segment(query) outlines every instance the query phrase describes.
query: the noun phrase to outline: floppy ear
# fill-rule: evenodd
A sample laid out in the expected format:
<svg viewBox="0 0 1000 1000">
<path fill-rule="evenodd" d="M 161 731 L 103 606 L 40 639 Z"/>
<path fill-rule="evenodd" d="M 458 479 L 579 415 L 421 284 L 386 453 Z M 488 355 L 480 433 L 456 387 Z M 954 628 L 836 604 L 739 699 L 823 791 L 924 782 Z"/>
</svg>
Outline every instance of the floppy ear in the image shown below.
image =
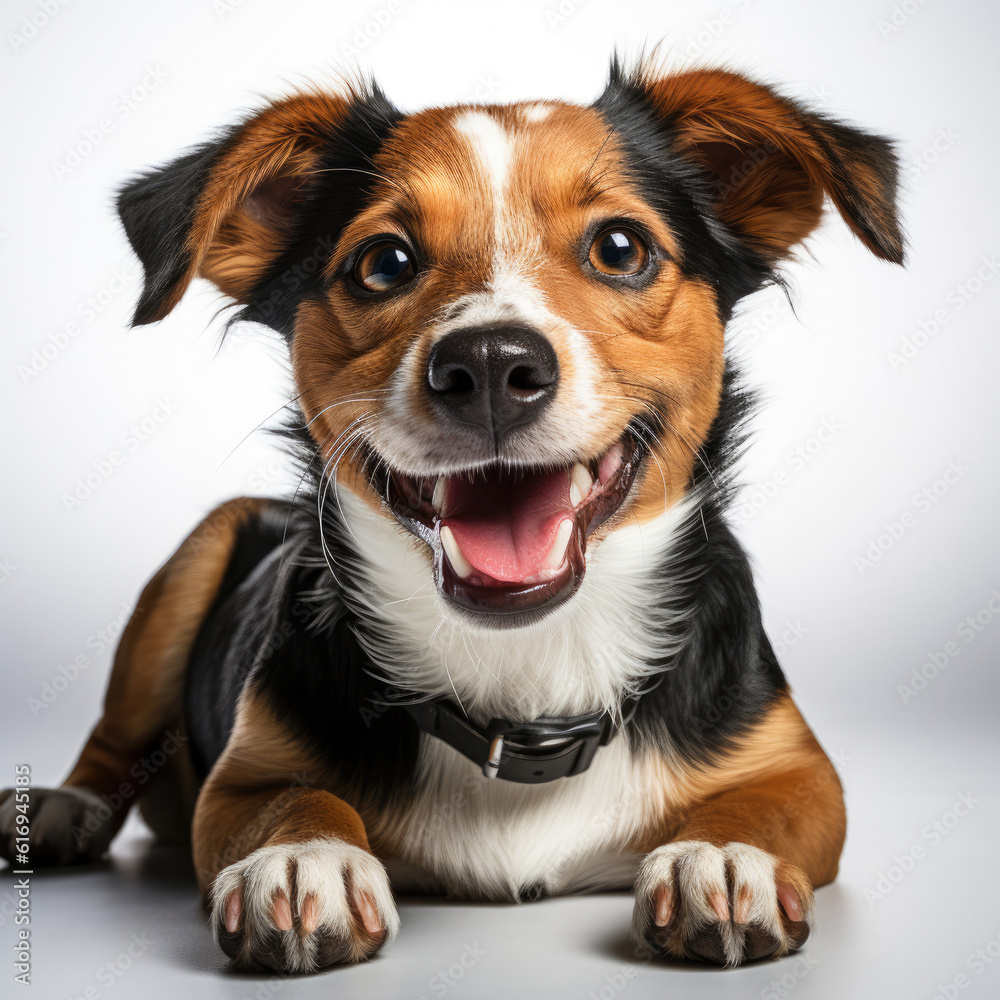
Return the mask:
<svg viewBox="0 0 1000 1000">
<path fill-rule="evenodd" d="M 716 216 L 772 263 L 788 255 L 792 246 L 802 241 L 820 221 L 824 194 L 828 195 L 850 228 L 877 257 L 897 263 L 903 262 L 904 240 L 897 217 L 896 200 L 898 166 L 891 142 L 887 139 L 812 112 L 737 74 L 715 70 L 698 70 L 657 78 L 645 69 L 627 78 L 616 65 L 612 68 L 612 84 L 639 89 L 661 123 L 668 128 L 677 155 L 697 164 L 708 176 L 708 196 Z"/>
<path fill-rule="evenodd" d="M 119 193 L 117 207 L 125 232 L 143 267 L 145 281 L 132 323 L 139 325 L 160 320 L 174 308 L 195 275 L 205 277 L 238 302 L 248 304 L 257 285 L 296 239 L 300 213 L 332 151 L 345 148 L 353 157 L 364 153 L 351 133 L 351 122 L 361 103 L 384 101 L 379 91 L 364 95 L 307 93 L 274 103 L 210 142 L 129 182 Z"/>
</svg>

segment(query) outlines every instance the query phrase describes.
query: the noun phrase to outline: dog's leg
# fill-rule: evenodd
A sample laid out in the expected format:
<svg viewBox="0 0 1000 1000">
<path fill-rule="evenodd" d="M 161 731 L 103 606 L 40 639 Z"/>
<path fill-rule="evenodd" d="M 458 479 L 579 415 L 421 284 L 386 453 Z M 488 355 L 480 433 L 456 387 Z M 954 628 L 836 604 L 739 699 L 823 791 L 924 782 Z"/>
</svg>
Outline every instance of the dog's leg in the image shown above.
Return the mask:
<svg viewBox="0 0 1000 1000">
<path fill-rule="evenodd" d="M 233 733 L 203 788 L 197 804 L 193 829 L 194 859 L 199 881 L 212 907 L 212 927 L 220 945 L 239 967 L 300 972 L 372 956 L 398 929 L 398 918 L 385 870 L 370 849 L 364 825 L 356 809 L 321 787 L 330 777 L 273 712 L 266 700 L 249 688 L 241 698 Z"/>
<path fill-rule="evenodd" d="M 751 745 L 733 754 L 728 763 L 691 779 L 699 787 L 681 822 L 643 859 L 636 882 L 633 939 L 667 955 L 707 960 L 731 966 L 766 956 L 780 956 L 801 947 L 808 935 L 814 888 L 835 878 L 846 825 L 842 791 L 837 774 L 789 699 L 784 699 L 752 736 Z M 767 763 L 767 746 L 772 747 L 770 767 Z"/>
<path fill-rule="evenodd" d="M 73 768 L 60 789 L 31 788 L 29 853 L 32 864 L 65 864 L 95 860 L 105 851 L 156 768 L 146 757 L 172 759 L 186 752 L 181 716 L 184 675 L 191 646 L 222 581 L 240 525 L 268 501 L 237 499 L 216 508 L 192 533 L 144 589 L 117 648 L 102 715 Z M 14 853 L 15 796 L 8 790 L 0 792 L 0 855 L 11 861 Z"/>
</svg>

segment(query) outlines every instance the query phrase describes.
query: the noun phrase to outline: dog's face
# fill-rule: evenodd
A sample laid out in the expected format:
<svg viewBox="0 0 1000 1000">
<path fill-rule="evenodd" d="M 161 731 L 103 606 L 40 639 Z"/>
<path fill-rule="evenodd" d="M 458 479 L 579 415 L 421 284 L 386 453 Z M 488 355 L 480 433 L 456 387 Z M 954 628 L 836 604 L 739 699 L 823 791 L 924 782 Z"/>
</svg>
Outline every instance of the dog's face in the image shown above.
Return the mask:
<svg viewBox="0 0 1000 1000">
<path fill-rule="evenodd" d="M 644 71 L 629 77 L 615 70 L 603 98 L 588 108 L 552 102 L 438 109 L 402 116 L 378 94 L 304 95 L 272 105 L 212 144 L 127 187 L 120 200 L 121 215 L 148 276 L 136 322 L 157 320 L 176 303 L 190 278 L 199 273 L 289 338 L 300 404 L 330 477 L 424 541 L 426 561 L 444 605 L 486 624 L 519 624 L 571 598 L 586 572 L 587 552 L 627 519 L 654 519 L 684 495 L 720 404 L 725 324 L 735 301 L 772 277 L 774 265 L 815 227 L 825 193 L 875 254 L 898 261 L 902 248 L 893 210 L 896 167 L 885 141 L 821 118 L 729 73 L 701 72 L 661 78 Z M 172 212 L 172 238 L 162 227 Z"/>
<path fill-rule="evenodd" d="M 677 236 L 628 179 L 627 154 L 598 111 L 562 105 L 521 106 L 430 111 L 403 120 L 374 158 L 375 180 L 364 208 L 347 223 L 327 264 L 327 293 L 299 307 L 293 343 L 294 365 L 305 414 L 342 480 L 426 541 L 442 596 L 470 610 L 496 614 L 551 607 L 574 591 L 585 571 L 585 547 L 618 521 L 625 505 L 642 518 L 661 512 L 682 491 L 693 456 L 685 440 L 701 441 L 716 411 L 722 368 L 722 323 L 706 283 L 683 275 Z M 672 470 L 669 482 L 645 472 L 655 461 Z M 649 443 L 663 455 L 646 458 Z"/>
</svg>

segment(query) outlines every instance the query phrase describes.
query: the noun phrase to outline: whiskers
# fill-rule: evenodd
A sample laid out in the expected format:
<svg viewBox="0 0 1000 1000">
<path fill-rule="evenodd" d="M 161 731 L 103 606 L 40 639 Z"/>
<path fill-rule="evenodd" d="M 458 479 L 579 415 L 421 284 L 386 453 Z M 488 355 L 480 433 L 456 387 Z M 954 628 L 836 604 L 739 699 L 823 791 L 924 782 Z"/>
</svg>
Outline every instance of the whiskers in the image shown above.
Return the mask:
<svg viewBox="0 0 1000 1000">
<path fill-rule="evenodd" d="M 648 399 L 626 394 L 624 397 L 640 404 L 646 412 L 650 413 L 655 423 L 660 423 L 673 434 L 691 452 L 692 456 L 703 468 L 717 490 L 722 490 L 720 485 L 701 445 L 695 446 L 681 430 L 667 417 L 667 407 L 663 405 L 658 406 Z M 638 381 L 630 381 L 620 377 L 616 379 L 619 385 L 641 390 L 663 396 L 663 391 Z M 658 436 L 651 427 L 644 424 L 645 430 L 651 435 L 647 445 L 651 446 Z M 615 370 L 612 374 L 619 376 L 625 373 Z"/>
<path fill-rule="evenodd" d="M 345 428 L 330 445 L 330 453 L 320 475 L 320 484 L 317 493 L 317 511 L 319 523 L 319 536 L 323 557 L 337 585 L 342 589 L 343 585 L 337 574 L 335 557 L 327 539 L 325 513 L 327 500 L 332 486 L 341 521 L 354 537 L 354 533 L 349 521 L 344 515 L 338 489 L 338 474 L 341 463 L 352 447 L 352 460 L 360 447 L 364 445 L 366 431 L 377 419 L 377 414 L 371 409 L 365 411 Z M 318 454 L 326 448 L 326 438 L 319 446 Z"/>
</svg>

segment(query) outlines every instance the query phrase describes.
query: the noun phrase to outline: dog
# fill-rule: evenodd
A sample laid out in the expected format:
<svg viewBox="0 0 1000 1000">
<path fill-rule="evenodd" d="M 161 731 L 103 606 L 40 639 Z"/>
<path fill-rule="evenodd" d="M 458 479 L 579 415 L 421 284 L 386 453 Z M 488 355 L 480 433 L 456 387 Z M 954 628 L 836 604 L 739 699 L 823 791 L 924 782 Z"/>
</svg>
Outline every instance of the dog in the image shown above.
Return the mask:
<svg viewBox="0 0 1000 1000">
<path fill-rule="evenodd" d="M 713 68 L 666 73 L 647 60 L 628 67 L 615 58 L 604 93 L 589 107 L 551 101 L 437 108 L 404 115 L 369 81 L 280 98 L 120 191 L 117 210 L 145 276 L 133 323 L 164 319 L 199 275 L 240 306 L 235 318 L 263 323 L 287 338 L 297 392 L 284 434 L 302 470 L 292 499 L 237 498 L 210 513 L 144 588 L 116 654 L 102 717 L 61 789 L 7 792 L 0 810 L 3 857 L 27 844 L 33 864 L 68 864 L 100 858 L 138 798 L 147 822 L 163 839 L 188 838 L 217 941 L 236 967 L 298 973 L 371 957 L 399 929 L 393 891 L 512 902 L 571 892 L 634 888 L 633 940 L 658 955 L 732 965 L 796 950 L 808 936 L 815 888 L 836 878 L 846 816 L 838 776 L 795 705 L 763 627 L 748 561 L 725 520 L 752 400 L 726 352 L 724 331 L 738 301 L 766 284 L 820 221 L 825 197 L 875 256 L 901 264 L 905 246 L 896 211 L 897 162 L 890 140 L 824 116 L 738 74 Z"/>
</svg>

